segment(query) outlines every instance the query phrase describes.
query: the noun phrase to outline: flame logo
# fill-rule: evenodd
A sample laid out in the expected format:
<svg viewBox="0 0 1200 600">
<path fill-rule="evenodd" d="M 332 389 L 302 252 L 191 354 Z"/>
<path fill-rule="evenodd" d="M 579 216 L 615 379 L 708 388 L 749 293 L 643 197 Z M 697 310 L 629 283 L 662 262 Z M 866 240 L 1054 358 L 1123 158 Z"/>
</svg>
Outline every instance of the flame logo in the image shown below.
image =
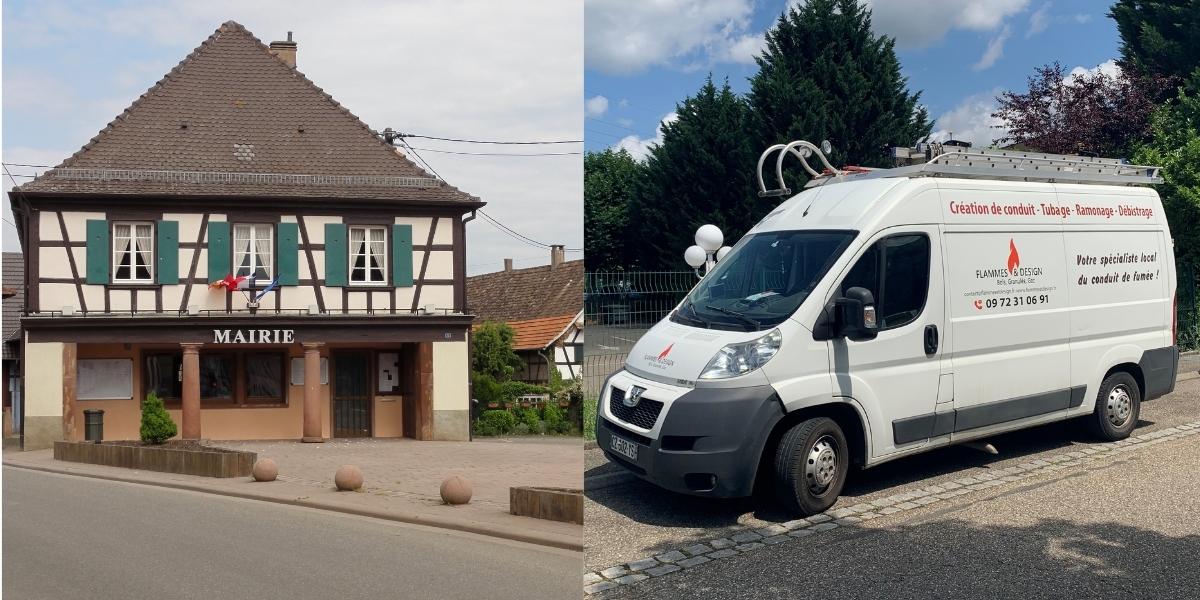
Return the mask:
<svg viewBox="0 0 1200 600">
<path fill-rule="evenodd" d="M 658 355 L 657 359 L 662 360 L 666 358 L 671 351 L 673 347 L 673 343 L 667 347 Z"/>
<path fill-rule="evenodd" d="M 1007 262 L 1007 266 L 1010 273 L 1015 273 L 1015 269 L 1019 267 L 1020 263 L 1019 254 L 1014 242 L 1010 237 L 1010 253 Z"/>
</svg>

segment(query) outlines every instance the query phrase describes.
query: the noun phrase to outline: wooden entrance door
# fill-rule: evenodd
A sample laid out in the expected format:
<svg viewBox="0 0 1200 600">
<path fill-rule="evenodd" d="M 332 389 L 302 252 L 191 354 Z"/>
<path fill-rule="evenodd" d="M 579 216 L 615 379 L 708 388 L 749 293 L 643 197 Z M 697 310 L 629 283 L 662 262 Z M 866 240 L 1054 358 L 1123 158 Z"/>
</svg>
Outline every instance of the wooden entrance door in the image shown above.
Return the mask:
<svg viewBox="0 0 1200 600">
<path fill-rule="evenodd" d="M 370 354 L 365 352 L 339 353 L 334 355 L 333 415 L 334 419 L 333 433 L 334 437 L 371 437 L 371 427 Z"/>
</svg>

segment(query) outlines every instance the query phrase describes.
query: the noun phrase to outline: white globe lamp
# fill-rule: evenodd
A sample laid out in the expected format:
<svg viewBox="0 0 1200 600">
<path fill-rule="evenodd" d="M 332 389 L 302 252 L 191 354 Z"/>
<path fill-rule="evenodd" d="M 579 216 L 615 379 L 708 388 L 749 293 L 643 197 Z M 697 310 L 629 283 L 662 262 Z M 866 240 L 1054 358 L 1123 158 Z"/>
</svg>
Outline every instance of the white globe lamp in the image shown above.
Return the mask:
<svg viewBox="0 0 1200 600">
<path fill-rule="evenodd" d="M 704 249 L 697 245 L 693 245 L 686 249 L 684 256 L 685 261 L 690 266 L 695 269 L 702 267 L 705 263 L 707 258 L 707 254 Z"/>
<path fill-rule="evenodd" d="M 718 262 L 724 259 L 724 258 L 730 251 L 732 247 L 726 246 L 722 246 L 715 254 L 716 259 Z"/>
<path fill-rule="evenodd" d="M 710 253 L 715 252 L 722 247 L 723 241 L 723 234 L 717 226 L 711 224 L 707 224 L 700 227 L 697 231 L 694 238 L 697 245 L 704 251 Z"/>
</svg>

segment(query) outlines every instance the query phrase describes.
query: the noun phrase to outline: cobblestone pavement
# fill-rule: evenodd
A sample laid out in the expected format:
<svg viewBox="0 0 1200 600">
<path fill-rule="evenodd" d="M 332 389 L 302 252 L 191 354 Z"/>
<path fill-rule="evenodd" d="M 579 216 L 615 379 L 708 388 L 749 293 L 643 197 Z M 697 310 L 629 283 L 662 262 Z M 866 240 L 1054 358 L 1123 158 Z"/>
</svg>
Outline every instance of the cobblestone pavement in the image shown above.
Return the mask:
<svg viewBox="0 0 1200 600">
<path fill-rule="evenodd" d="M 953 447 L 902 460 L 856 474 L 842 498 L 828 513 L 794 521 L 751 499 L 723 501 L 694 498 L 666 492 L 639 480 L 588 492 L 585 542 L 587 555 L 584 583 L 585 592 L 637 596 L 640 583 L 680 571 L 698 568 L 696 573 L 726 569 L 714 563 L 840 528 L 851 529 L 905 520 L 935 504 L 972 504 L 979 496 L 1026 485 L 1023 481 L 1100 468 L 1131 451 L 1151 453 L 1150 447 L 1165 442 L 1196 445 L 1194 435 L 1200 428 L 1200 380 L 1180 381 L 1175 394 L 1143 405 L 1141 425 L 1131 440 L 1114 444 L 1093 443 L 1076 430 L 1073 423 L 1056 424 L 993 438 L 1001 455 L 993 456 L 962 447 Z M 608 473 L 606 465 L 588 456 L 589 475 Z M 763 575 L 762 585 L 771 588 L 770 577 Z M 693 578 L 686 573 L 676 576 L 681 582 Z M 667 588 L 655 584 L 647 588 L 661 591 Z M 764 563 L 757 570 L 770 571 Z"/>
<path fill-rule="evenodd" d="M 532 438 L 478 439 L 472 442 L 437 442 L 402 439 L 332 439 L 320 444 L 309 444 L 293 441 L 213 441 L 213 445 L 256 452 L 260 458 L 271 457 L 279 466 L 279 480 L 321 488 L 332 488 L 334 472 L 343 464 L 358 465 L 364 474 L 364 492 L 440 506 L 439 488 L 442 481 L 453 473 L 470 479 L 474 489 L 472 503 L 489 505 L 507 511 L 509 502 L 509 487 L 530 485 L 581 489 L 583 468 L 581 439 L 556 437 Z"/>
</svg>

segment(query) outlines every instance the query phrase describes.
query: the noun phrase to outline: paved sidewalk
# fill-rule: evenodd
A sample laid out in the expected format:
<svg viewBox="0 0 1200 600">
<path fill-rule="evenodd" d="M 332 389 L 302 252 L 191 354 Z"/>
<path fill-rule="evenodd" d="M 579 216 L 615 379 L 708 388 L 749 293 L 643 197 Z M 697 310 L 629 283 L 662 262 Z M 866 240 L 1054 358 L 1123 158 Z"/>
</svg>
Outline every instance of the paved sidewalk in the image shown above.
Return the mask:
<svg viewBox="0 0 1200 600">
<path fill-rule="evenodd" d="M 5 451 L 3 461 L 7 466 L 184 489 L 310 507 L 447 528 L 575 550 L 582 550 L 582 525 L 513 516 L 508 513 L 508 486 L 531 485 L 582 488 L 582 442 L 577 438 L 485 440 L 473 442 L 417 442 L 410 440 L 339 440 L 317 445 L 294 442 L 209 442 L 213 445 L 259 452 L 259 458 L 271 457 L 279 464 L 280 478 L 274 482 L 252 482 L 249 477 L 224 479 L 142 471 L 53 460 L 51 450 L 25 452 Z M 450 474 L 460 474 L 474 483 L 473 502 L 464 506 L 447 506 L 440 502 L 439 485 Z M 332 474 L 343 464 L 357 464 L 364 472 L 364 489 L 359 493 L 335 491 Z"/>
</svg>

